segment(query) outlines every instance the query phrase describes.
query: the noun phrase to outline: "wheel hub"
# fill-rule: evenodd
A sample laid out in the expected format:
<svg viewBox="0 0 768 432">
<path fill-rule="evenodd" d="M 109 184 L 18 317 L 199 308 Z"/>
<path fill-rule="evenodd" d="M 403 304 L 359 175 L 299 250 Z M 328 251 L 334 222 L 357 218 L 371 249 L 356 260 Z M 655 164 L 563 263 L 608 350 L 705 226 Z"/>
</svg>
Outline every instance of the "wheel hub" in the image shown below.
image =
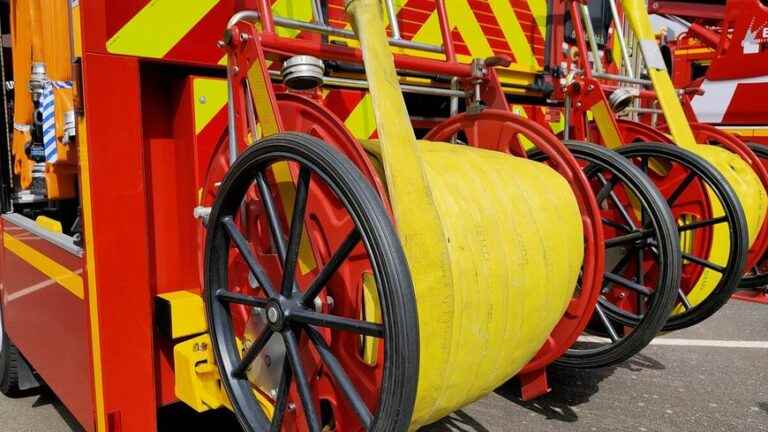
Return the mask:
<svg viewBox="0 0 768 432">
<path fill-rule="evenodd" d="M 276 300 L 270 300 L 267 305 L 266 309 L 266 313 L 267 321 L 270 326 L 274 332 L 281 332 L 285 325 L 285 320 L 286 314 L 284 313 L 282 305 Z"/>
</svg>

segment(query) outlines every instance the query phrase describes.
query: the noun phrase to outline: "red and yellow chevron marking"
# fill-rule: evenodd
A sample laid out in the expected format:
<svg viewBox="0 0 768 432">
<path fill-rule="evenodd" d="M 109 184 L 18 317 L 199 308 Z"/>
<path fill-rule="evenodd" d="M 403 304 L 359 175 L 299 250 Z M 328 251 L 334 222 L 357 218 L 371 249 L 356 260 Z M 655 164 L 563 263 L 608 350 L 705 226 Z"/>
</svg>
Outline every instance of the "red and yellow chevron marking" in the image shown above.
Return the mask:
<svg viewBox="0 0 768 432">
<path fill-rule="evenodd" d="M 228 19 L 235 10 L 235 0 L 138 0 L 130 2 L 108 2 L 107 7 L 107 34 L 106 48 L 109 53 L 178 61 L 212 64 L 221 64 L 223 54 L 216 46 Z M 520 72 L 534 72 L 539 70 L 543 62 L 544 42 L 546 27 L 547 0 L 452 0 L 447 2 L 449 20 L 452 24 L 452 36 L 461 61 L 468 62 L 474 57 L 487 57 L 493 55 L 506 55 L 514 59 L 511 69 Z M 403 39 L 439 44 L 440 37 L 434 0 L 395 0 Z M 271 0 L 275 14 L 306 21 L 312 18 L 308 0 Z M 331 0 L 329 6 L 329 22 L 338 27 L 348 27 L 342 0 Z M 296 38 L 300 31 L 279 28 L 279 35 Z M 421 53 L 404 50 L 410 54 L 441 58 L 435 53 Z"/>
<path fill-rule="evenodd" d="M 223 53 L 215 45 L 235 7 L 235 0 L 138 0 L 134 2 L 113 2 L 108 5 L 108 32 L 107 51 L 111 53 L 169 60 L 213 64 L 223 64 Z M 543 65 L 544 42 L 546 35 L 547 0 L 449 0 L 446 4 L 452 29 L 451 35 L 460 61 L 469 62 L 472 58 L 505 55 L 513 59 L 513 63 L 508 70 L 500 71 L 501 80 L 526 84 Z M 441 38 L 434 0 L 395 0 L 402 38 L 425 43 L 440 44 Z M 369 138 L 375 135 L 375 124 L 368 95 L 361 91 L 332 90 L 325 93 L 327 106 L 346 123 L 356 137 Z M 275 14 L 305 21 L 312 19 L 308 0 L 270 0 Z M 330 25 L 342 28 L 349 28 L 342 0 L 330 0 L 328 13 Z M 204 109 L 205 113 L 196 119 L 196 129 L 199 134 L 208 122 L 219 115 L 224 103 L 223 99 L 209 102 Z M 443 58 L 438 54 L 400 49 L 396 51 L 432 58 Z M 300 30 L 278 29 L 279 35 L 287 37 L 300 37 Z"/>
</svg>

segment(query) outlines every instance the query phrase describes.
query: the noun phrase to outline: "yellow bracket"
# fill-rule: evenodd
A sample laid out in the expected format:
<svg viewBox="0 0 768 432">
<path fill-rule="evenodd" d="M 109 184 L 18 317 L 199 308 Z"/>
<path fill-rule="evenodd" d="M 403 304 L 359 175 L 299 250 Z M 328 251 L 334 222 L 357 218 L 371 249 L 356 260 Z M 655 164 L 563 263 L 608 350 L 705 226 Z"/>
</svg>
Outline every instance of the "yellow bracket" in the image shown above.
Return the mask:
<svg viewBox="0 0 768 432">
<path fill-rule="evenodd" d="M 185 337 L 197 335 L 207 331 L 203 301 L 199 295 L 189 291 L 176 291 L 157 295 L 158 320 L 161 327 L 168 331 L 169 335 L 172 340 L 176 340 Z"/>
<path fill-rule="evenodd" d="M 231 409 L 231 405 L 221 384 L 213 356 L 209 335 L 204 334 L 174 345 L 175 393 L 178 399 L 199 412 L 226 407 Z"/>
</svg>

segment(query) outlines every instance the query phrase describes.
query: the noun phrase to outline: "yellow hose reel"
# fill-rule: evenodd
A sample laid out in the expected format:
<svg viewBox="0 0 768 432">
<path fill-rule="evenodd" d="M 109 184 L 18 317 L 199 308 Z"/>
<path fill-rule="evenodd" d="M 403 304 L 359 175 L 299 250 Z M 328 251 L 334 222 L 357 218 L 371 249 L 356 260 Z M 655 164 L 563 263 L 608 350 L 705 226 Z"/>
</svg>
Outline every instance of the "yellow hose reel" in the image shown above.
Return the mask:
<svg viewBox="0 0 768 432">
<path fill-rule="evenodd" d="M 583 245 L 581 221 L 578 206 L 566 181 L 544 165 L 502 154 L 465 147 L 416 140 L 399 86 L 377 0 L 352 0 L 346 5 L 360 41 L 380 139 L 381 157 L 395 219 L 414 282 L 418 309 L 421 350 L 417 398 L 412 423 L 413 428 L 429 423 L 483 396 L 514 375 L 539 349 L 564 311 L 572 294 L 581 264 Z"/>
</svg>

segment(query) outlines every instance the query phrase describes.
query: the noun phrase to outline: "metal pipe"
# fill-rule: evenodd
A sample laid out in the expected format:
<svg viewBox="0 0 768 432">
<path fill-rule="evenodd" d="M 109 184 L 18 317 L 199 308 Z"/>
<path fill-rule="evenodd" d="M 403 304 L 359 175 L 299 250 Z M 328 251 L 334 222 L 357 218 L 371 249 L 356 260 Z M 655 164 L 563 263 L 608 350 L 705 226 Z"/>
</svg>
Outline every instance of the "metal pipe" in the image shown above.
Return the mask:
<svg viewBox="0 0 768 432">
<path fill-rule="evenodd" d="M 626 76 L 607 73 L 601 72 L 597 72 L 592 75 L 596 78 L 617 81 L 632 84 L 642 85 L 647 86 L 652 86 L 652 82 L 649 80 L 635 78 Z"/>
<path fill-rule="evenodd" d="M 647 113 L 655 113 L 659 114 L 664 112 L 660 109 L 652 108 L 632 107 L 628 107 L 623 110 L 628 112 Z"/>
<path fill-rule="evenodd" d="M 464 97 L 467 95 L 462 91 L 443 88 L 428 87 L 415 85 L 404 84 L 400 84 L 401 90 L 406 93 L 420 94 L 436 96 L 455 97 Z M 323 76 L 323 85 L 339 87 L 344 87 L 362 89 L 367 89 L 369 86 L 368 81 L 355 79 Z M 276 71 L 269 71 L 271 78 L 277 80 L 282 79 L 280 72 Z"/>
<path fill-rule="evenodd" d="M 319 44 L 309 40 L 281 37 L 274 34 L 262 34 L 260 38 L 265 51 L 284 56 L 300 55 L 310 55 L 320 58 L 362 64 L 362 53 L 360 49 L 332 44 Z M 397 69 L 415 71 L 467 78 L 472 76 L 471 65 L 457 62 L 447 62 L 442 59 L 430 59 L 422 56 L 418 57 L 411 55 L 404 54 L 394 56 L 394 61 Z"/>
<path fill-rule="evenodd" d="M 237 23 L 241 21 L 256 22 L 260 20 L 260 12 L 253 10 L 244 10 L 236 13 L 230 18 L 227 24 L 227 30 L 231 30 Z"/>
<path fill-rule="evenodd" d="M 276 16 L 272 19 L 274 19 L 275 24 L 287 28 L 298 30 L 314 31 L 319 33 L 352 39 L 356 39 L 354 32 L 345 29 L 341 29 L 326 25 L 322 25 L 300 21 L 282 17 Z M 443 47 L 435 45 L 421 43 L 400 39 L 389 39 L 390 45 L 398 47 L 415 49 L 428 52 L 443 53 Z"/>
<path fill-rule="evenodd" d="M 583 68 L 584 76 L 588 79 L 592 79 L 592 67 L 589 65 L 587 53 L 588 52 L 585 40 L 584 30 L 581 17 L 581 13 L 576 2 L 570 2 L 570 13 L 571 15 L 573 28 L 576 35 L 577 46 L 580 57 L 583 61 L 584 70 Z"/>
<path fill-rule="evenodd" d="M 228 120 L 228 145 L 230 158 L 229 158 L 231 166 L 237 158 L 237 140 L 235 111 L 234 100 L 234 95 L 232 65 L 228 63 L 227 72 L 227 82 L 228 100 L 227 104 Z"/>
<path fill-rule="evenodd" d="M 458 114 L 459 106 L 459 96 L 452 96 L 450 102 L 450 116 L 454 116 Z M 458 77 L 454 77 L 451 81 L 451 90 L 458 90 L 459 81 Z"/>
<path fill-rule="evenodd" d="M 615 0 L 608 0 L 613 18 L 615 31 L 617 32 L 617 36 L 619 40 L 620 49 L 624 63 L 625 63 L 627 72 L 630 78 L 634 78 L 634 75 L 631 69 L 631 64 L 627 45 L 623 29 L 623 24 L 620 19 L 616 2 Z"/>
<path fill-rule="evenodd" d="M 324 25 L 326 24 L 325 15 L 324 17 L 322 5 L 320 0 L 311 0 L 311 4 L 313 12 L 313 16 L 316 23 Z"/>
<path fill-rule="evenodd" d="M 580 4 L 579 8 L 586 33 L 587 38 L 589 43 L 593 58 L 593 69 L 595 73 L 599 73 L 603 70 L 599 53 L 599 49 L 597 44 L 596 37 L 589 12 L 589 7 L 585 4 Z"/>
<path fill-rule="evenodd" d="M 393 0 L 385 0 L 385 3 L 391 31 L 392 39 L 395 40 L 400 40 L 401 36 L 399 27 L 399 23 L 397 21 L 397 16 L 394 5 Z"/>
<path fill-rule="evenodd" d="M 401 84 L 400 87 L 403 92 L 408 93 L 450 97 L 465 97 L 465 92 L 458 90 L 419 86 L 415 85 Z M 333 77 L 324 77 L 324 84 L 331 86 L 348 86 L 358 88 L 368 88 L 368 81 Z"/>
<path fill-rule="evenodd" d="M 447 62 L 455 62 L 456 58 L 455 49 L 451 35 L 449 20 L 444 0 L 436 0 L 436 6 L 443 47 Z"/>
</svg>

